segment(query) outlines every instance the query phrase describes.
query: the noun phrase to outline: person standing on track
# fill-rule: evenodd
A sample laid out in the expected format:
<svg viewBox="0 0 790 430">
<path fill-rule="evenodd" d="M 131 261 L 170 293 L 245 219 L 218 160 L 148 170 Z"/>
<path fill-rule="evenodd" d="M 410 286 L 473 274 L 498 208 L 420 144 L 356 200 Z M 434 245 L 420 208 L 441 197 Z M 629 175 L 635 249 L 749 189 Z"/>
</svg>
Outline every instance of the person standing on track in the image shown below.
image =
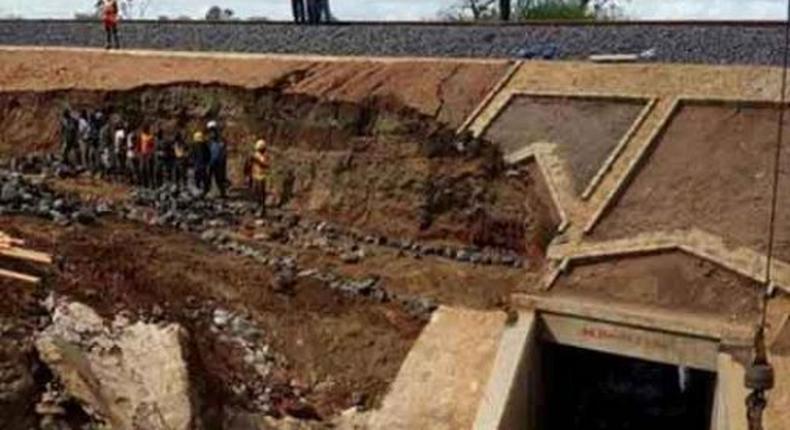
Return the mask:
<svg viewBox="0 0 790 430">
<path fill-rule="evenodd" d="M 305 5 L 305 0 L 292 0 L 292 8 L 294 20 L 297 24 L 302 24 L 307 22 L 306 12 Z"/>
<path fill-rule="evenodd" d="M 509 0 L 499 0 L 500 10 L 500 17 L 501 21 L 508 21 L 510 20 L 511 10 L 511 1 Z"/>
<path fill-rule="evenodd" d="M 323 22 L 328 23 L 332 20 L 330 11 L 329 0 L 315 0 L 317 4 L 317 22 Z"/>
<path fill-rule="evenodd" d="M 104 0 L 101 2 L 102 12 L 102 18 L 106 36 L 106 42 L 105 49 L 120 49 L 120 45 L 118 33 L 119 8 L 118 5 L 117 0 Z"/>
<path fill-rule="evenodd" d="M 312 25 L 319 23 L 318 6 L 318 0 L 306 0 L 307 16 L 307 22 Z"/>
</svg>

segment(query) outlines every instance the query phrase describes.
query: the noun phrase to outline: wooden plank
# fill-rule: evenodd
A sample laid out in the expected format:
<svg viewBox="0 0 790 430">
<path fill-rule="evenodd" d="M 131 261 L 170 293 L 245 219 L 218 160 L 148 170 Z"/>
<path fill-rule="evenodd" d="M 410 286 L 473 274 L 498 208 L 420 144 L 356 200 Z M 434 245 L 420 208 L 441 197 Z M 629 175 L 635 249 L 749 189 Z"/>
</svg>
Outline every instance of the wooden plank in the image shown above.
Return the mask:
<svg viewBox="0 0 790 430">
<path fill-rule="evenodd" d="M 0 246 L 9 245 L 7 246 L 16 245 L 24 245 L 24 241 L 23 240 L 14 238 L 7 234 L 2 232 L 0 232 Z"/>
<path fill-rule="evenodd" d="M 6 249 L 0 248 L 0 255 L 8 257 L 20 259 L 35 262 L 46 264 L 52 264 L 52 257 L 48 254 L 24 249 L 20 248 L 12 247 Z"/>
<path fill-rule="evenodd" d="M 21 281 L 33 284 L 40 284 L 40 278 L 33 276 L 3 269 L 0 269 L 0 277 L 12 279 Z"/>
<path fill-rule="evenodd" d="M 592 62 L 605 63 L 613 63 L 634 62 L 638 61 L 641 57 L 637 54 L 601 54 L 597 55 L 591 55 L 587 58 Z"/>
</svg>

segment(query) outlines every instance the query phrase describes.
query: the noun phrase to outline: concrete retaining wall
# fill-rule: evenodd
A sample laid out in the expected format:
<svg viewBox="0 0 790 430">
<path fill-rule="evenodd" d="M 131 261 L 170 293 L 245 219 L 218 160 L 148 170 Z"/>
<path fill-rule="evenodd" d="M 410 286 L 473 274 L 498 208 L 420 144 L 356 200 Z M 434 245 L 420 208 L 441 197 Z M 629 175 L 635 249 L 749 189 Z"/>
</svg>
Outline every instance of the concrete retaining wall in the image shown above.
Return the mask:
<svg viewBox="0 0 790 430">
<path fill-rule="evenodd" d="M 512 57 L 523 47 L 556 47 L 560 58 L 579 58 L 595 53 L 614 53 L 637 52 L 655 47 L 658 61 L 724 64 L 781 64 L 784 30 L 779 23 L 743 24 L 684 24 L 628 23 L 597 25 L 568 25 L 546 24 L 496 25 L 376 24 L 336 24 L 314 27 L 297 26 L 287 23 L 255 22 L 214 23 L 195 21 L 139 21 L 122 23 L 121 35 L 124 46 L 136 48 L 215 51 L 329 54 L 334 55 L 497 57 Z M 99 22 L 58 20 L 0 20 L 0 45 L 103 46 L 103 31 Z"/>
</svg>

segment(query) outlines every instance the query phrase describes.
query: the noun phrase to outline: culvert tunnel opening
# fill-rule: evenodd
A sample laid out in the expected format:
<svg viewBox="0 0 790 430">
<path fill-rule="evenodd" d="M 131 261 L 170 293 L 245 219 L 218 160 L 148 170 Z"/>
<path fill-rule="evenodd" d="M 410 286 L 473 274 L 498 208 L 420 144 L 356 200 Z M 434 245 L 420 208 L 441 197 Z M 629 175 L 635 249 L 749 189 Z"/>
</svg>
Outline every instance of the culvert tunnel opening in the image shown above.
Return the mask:
<svg viewBox="0 0 790 430">
<path fill-rule="evenodd" d="M 541 381 L 542 392 L 539 401 L 542 412 L 535 428 L 542 430 L 556 429 L 573 430 L 625 430 L 629 429 L 650 430 L 706 430 L 710 427 L 717 376 L 712 372 L 639 359 L 543 341 L 540 345 Z"/>
</svg>

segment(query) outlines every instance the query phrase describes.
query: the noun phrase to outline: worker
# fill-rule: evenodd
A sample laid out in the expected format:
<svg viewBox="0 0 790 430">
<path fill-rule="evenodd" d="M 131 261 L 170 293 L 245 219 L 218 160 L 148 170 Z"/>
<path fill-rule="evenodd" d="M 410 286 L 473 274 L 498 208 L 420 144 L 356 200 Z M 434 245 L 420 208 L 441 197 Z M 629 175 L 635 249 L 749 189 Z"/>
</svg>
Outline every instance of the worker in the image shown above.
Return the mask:
<svg viewBox="0 0 790 430">
<path fill-rule="evenodd" d="M 64 163 L 71 164 L 70 160 L 72 152 L 77 152 L 77 158 L 79 159 L 78 144 L 78 126 L 77 121 L 74 117 L 70 109 L 66 108 L 62 114 L 60 125 L 60 132 L 62 152 L 62 159 Z M 76 164 L 78 164 L 79 160 L 77 160 Z"/>
<path fill-rule="evenodd" d="M 106 43 L 105 48 L 110 49 L 114 48 L 119 50 L 120 46 L 118 31 L 119 9 L 117 0 L 104 0 L 103 2 L 102 9 L 103 23 L 106 35 Z"/>
<path fill-rule="evenodd" d="M 165 138 L 164 133 L 161 129 L 157 133 L 156 139 L 155 160 L 155 187 L 158 187 L 173 180 L 173 171 L 175 160 L 173 141 Z"/>
<path fill-rule="evenodd" d="M 78 119 L 78 141 L 80 157 L 80 164 L 84 169 L 90 165 L 90 142 L 92 133 L 91 128 L 91 122 L 87 111 L 83 109 L 80 113 Z"/>
<path fill-rule="evenodd" d="M 510 20 L 511 10 L 511 1 L 509 0 L 499 0 L 500 17 L 501 21 L 508 21 Z"/>
<path fill-rule="evenodd" d="M 127 150 L 126 145 L 126 133 L 127 125 L 120 120 L 115 128 L 115 131 L 113 137 L 113 157 L 114 173 L 119 176 L 128 175 L 126 159 Z"/>
<path fill-rule="evenodd" d="M 329 4 L 329 0 L 315 0 L 317 4 L 316 7 L 317 18 L 318 22 L 323 22 L 327 23 L 331 21 L 331 14 Z"/>
<path fill-rule="evenodd" d="M 269 177 L 270 162 L 266 140 L 260 139 L 255 143 L 253 153 L 251 157 L 251 188 L 253 200 L 257 202 L 260 206 L 260 216 L 265 215 L 266 207 L 266 201 Z"/>
<path fill-rule="evenodd" d="M 141 176 L 141 170 L 139 152 L 139 137 L 137 133 L 131 129 L 127 132 L 126 139 L 126 159 L 125 170 L 131 184 L 135 184 L 140 185 L 142 181 Z"/>
<path fill-rule="evenodd" d="M 113 169 L 114 138 L 113 134 L 114 124 L 108 120 L 104 120 L 99 124 L 98 144 L 99 162 L 98 164 L 100 173 L 105 177 L 109 175 Z"/>
<path fill-rule="evenodd" d="M 292 0 L 292 9 L 294 18 L 294 22 L 298 24 L 306 23 L 306 19 L 305 0 Z"/>
<path fill-rule="evenodd" d="M 101 135 L 101 131 L 105 123 L 104 113 L 100 110 L 96 110 L 91 117 L 90 115 L 89 142 L 89 162 L 88 166 L 93 172 L 97 172 L 100 170 L 101 150 L 102 142 Z"/>
<path fill-rule="evenodd" d="M 194 174 L 194 186 L 203 191 L 206 187 L 206 183 L 208 180 L 208 171 L 207 173 L 209 157 L 208 145 L 204 135 L 201 131 L 198 131 L 193 134 L 191 153 L 193 162 Z"/>
<path fill-rule="evenodd" d="M 139 158 L 141 184 L 145 187 L 154 187 L 155 162 L 155 153 L 154 155 L 156 144 L 155 137 L 151 130 L 150 126 L 146 125 L 140 134 L 139 143 Z"/>
<path fill-rule="evenodd" d="M 177 132 L 174 138 L 173 143 L 174 169 L 173 167 L 174 180 L 173 179 L 178 189 L 185 188 L 187 184 L 187 172 L 189 161 L 189 153 L 187 145 L 181 132 Z"/>
<path fill-rule="evenodd" d="M 226 198 L 227 176 L 227 147 L 221 136 L 219 128 L 215 121 L 210 121 L 207 126 L 209 137 L 208 147 L 209 151 L 208 178 L 204 191 L 204 195 L 209 193 L 212 186 L 212 182 L 216 184 L 221 198 Z"/>
<path fill-rule="evenodd" d="M 307 22 L 310 24 L 316 24 L 319 22 L 318 7 L 318 0 L 306 0 L 307 16 Z"/>
</svg>

